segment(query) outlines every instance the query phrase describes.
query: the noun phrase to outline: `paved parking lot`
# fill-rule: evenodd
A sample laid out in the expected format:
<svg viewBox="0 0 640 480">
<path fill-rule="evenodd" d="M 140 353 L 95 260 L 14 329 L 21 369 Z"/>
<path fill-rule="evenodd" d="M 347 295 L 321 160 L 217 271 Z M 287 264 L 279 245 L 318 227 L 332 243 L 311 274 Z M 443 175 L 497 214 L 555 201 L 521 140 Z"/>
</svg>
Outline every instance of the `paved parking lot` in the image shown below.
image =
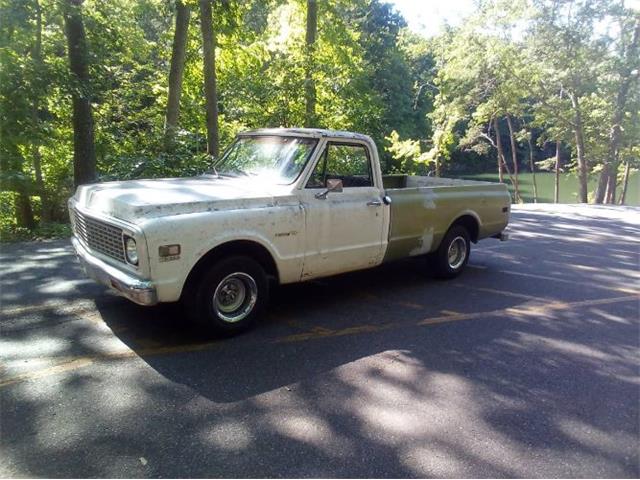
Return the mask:
<svg viewBox="0 0 640 480">
<path fill-rule="evenodd" d="M 227 340 L 206 339 L 186 325 L 179 306 L 138 307 L 83 278 L 67 241 L 2 245 L 0 257 L 2 315 L 0 347 L 0 476 L 77 477 L 470 477 L 638 477 L 640 473 L 640 296 L 640 208 L 545 206 L 514 207 L 510 242 L 483 241 L 473 249 L 469 269 L 455 281 L 441 282 L 427 276 L 422 260 L 405 261 L 375 269 L 278 289 L 265 320 L 252 332 Z"/>
</svg>

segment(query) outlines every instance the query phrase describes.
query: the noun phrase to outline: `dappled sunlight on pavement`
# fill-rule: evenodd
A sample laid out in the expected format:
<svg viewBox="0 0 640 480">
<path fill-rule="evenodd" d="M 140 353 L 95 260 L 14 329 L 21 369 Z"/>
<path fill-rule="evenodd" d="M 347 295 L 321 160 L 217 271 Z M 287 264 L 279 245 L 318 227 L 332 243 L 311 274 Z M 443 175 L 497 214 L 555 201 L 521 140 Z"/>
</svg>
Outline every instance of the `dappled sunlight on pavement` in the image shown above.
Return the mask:
<svg viewBox="0 0 640 480">
<path fill-rule="evenodd" d="M 404 477 L 457 476 L 638 477 L 639 464 L 640 343 L 638 273 L 640 227 L 638 209 L 538 206 L 514 207 L 510 242 L 484 241 L 474 247 L 468 271 L 456 280 L 444 283 L 430 279 L 421 260 L 405 261 L 372 270 L 282 288 L 275 294 L 265 320 L 252 332 L 230 339 L 206 338 L 186 324 L 179 305 L 140 308 L 85 280 L 64 241 L 13 245 L 2 250 L 0 267 L 3 276 L 0 392 L 3 453 L 0 466 L 2 476 L 215 477 L 279 476 L 296 477 Z"/>
</svg>

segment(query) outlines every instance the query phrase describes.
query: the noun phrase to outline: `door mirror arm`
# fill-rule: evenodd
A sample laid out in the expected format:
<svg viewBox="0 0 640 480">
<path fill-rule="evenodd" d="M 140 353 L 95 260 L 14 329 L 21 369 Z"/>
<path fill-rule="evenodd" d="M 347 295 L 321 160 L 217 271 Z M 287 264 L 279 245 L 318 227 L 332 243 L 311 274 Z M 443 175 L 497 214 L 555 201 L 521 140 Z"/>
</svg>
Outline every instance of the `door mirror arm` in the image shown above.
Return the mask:
<svg viewBox="0 0 640 480">
<path fill-rule="evenodd" d="M 327 179 L 326 184 L 326 189 L 319 193 L 315 194 L 315 198 L 325 200 L 330 192 L 339 193 L 343 192 L 343 184 L 341 179 Z"/>
</svg>

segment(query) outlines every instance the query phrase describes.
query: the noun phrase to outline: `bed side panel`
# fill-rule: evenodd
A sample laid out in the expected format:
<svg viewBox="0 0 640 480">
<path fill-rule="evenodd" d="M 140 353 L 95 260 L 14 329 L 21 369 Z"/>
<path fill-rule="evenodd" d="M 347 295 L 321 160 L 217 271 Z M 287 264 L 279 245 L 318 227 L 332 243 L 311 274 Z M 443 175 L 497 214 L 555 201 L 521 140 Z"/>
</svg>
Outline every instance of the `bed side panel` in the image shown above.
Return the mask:
<svg viewBox="0 0 640 480">
<path fill-rule="evenodd" d="M 510 198 L 504 185 L 493 184 L 423 187 L 396 189 L 389 189 L 386 193 L 391 197 L 391 221 L 388 245 L 384 261 L 388 261 L 410 256 L 415 256 L 431 252 L 438 248 L 443 236 L 454 221 L 461 216 L 467 214 L 474 216 L 479 222 L 479 239 L 493 235 L 503 230 L 508 223 Z M 507 206 L 507 212 L 502 211 Z"/>
</svg>

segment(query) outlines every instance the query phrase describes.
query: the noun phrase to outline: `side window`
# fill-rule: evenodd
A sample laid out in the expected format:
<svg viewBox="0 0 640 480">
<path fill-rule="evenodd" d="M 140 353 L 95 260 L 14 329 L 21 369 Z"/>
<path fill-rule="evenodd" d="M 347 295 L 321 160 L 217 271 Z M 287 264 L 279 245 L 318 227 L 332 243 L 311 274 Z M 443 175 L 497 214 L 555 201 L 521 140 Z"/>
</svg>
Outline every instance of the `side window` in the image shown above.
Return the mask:
<svg viewBox="0 0 640 480">
<path fill-rule="evenodd" d="M 368 187 L 373 186 L 373 181 L 370 161 L 365 147 L 361 145 L 347 144 L 339 144 L 329 143 L 323 155 L 318 162 L 307 184 L 307 188 L 325 188 L 327 179 L 340 179 L 343 183 L 343 187 Z"/>
</svg>

